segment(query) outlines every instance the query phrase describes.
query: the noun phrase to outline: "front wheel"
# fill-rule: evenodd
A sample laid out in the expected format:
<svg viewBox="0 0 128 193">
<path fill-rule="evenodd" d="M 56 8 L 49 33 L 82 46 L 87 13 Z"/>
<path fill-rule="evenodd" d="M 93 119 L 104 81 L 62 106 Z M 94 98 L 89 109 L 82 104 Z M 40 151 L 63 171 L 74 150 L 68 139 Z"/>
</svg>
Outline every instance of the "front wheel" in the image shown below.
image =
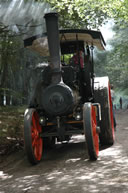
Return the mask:
<svg viewBox="0 0 128 193">
<path fill-rule="evenodd" d="M 97 127 L 96 116 L 95 107 L 90 103 L 85 103 L 83 107 L 83 123 L 85 135 L 86 143 L 87 143 L 88 153 L 91 161 L 92 160 L 97 160 L 97 159 L 99 152 L 99 136 L 97 132 Z"/>
<path fill-rule="evenodd" d="M 24 123 L 24 137 L 25 147 L 28 159 L 29 160 L 31 164 L 36 164 L 40 161 L 41 161 L 42 156 L 43 144 L 42 137 L 41 139 L 40 134 L 42 130 L 42 129 L 39 123 L 39 118 L 38 114 L 36 110 L 32 108 L 25 110 Z"/>
</svg>

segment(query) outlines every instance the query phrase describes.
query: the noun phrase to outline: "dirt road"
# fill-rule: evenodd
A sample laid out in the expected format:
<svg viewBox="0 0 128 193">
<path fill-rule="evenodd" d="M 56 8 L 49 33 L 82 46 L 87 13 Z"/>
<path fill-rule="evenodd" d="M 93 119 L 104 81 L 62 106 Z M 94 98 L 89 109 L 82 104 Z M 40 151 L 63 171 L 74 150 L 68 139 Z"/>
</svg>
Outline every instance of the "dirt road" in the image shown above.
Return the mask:
<svg viewBox="0 0 128 193">
<path fill-rule="evenodd" d="M 128 111 L 124 110 L 116 112 L 117 125 L 116 138 L 115 144 L 111 147 L 107 149 L 100 150 L 100 154 L 98 160 L 95 162 L 89 162 L 88 157 L 85 141 L 83 136 L 78 136 L 73 138 L 69 144 L 58 145 L 56 148 L 48 152 L 44 153 L 44 157 L 40 164 L 36 166 L 31 166 L 27 160 L 24 151 L 14 154 L 6 158 L 4 158 L 4 162 L 1 162 L 0 169 L 0 193 L 22 193 L 20 192 L 29 193 L 93 193 L 128 193 L 128 128 Z"/>
</svg>

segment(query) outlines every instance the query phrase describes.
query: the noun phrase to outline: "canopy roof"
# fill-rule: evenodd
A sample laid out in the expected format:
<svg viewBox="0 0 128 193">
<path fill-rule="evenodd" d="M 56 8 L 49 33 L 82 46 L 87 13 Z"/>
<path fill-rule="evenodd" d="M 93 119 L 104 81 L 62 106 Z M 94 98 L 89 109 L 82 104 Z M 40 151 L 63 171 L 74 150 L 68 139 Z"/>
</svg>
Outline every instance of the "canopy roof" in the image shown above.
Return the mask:
<svg viewBox="0 0 128 193">
<path fill-rule="evenodd" d="M 60 45 L 64 45 L 66 43 L 70 44 L 71 41 L 72 43 L 77 41 L 80 42 L 84 42 L 85 46 L 86 45 L 96 46 L 99 50 L 104 50 L 104 46 L 106 45 L 102 35 L 101 32 L 97 31 L 88 30 L 78 29 L 70 29 L 66 30 L 59 30 Z M 27 48 L 29 48 L 39 53 L 43 56 L 48 56 L 49 54 L 48 43 L 47 39 L 47 35 L 45 32 L 44 34 L 35 36 L 29 38 L 24 40 L 24 46 Z"/>
</svg>

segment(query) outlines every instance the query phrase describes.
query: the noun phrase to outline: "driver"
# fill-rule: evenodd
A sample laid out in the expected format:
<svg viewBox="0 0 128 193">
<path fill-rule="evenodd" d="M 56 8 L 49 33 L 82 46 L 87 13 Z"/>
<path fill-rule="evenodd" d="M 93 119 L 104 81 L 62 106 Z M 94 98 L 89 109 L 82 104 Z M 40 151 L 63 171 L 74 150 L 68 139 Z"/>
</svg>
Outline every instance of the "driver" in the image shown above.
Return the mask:
<svg viewBox="0 0 128 193">
<path fill-rule="evenodd" d="M 80 67 L 83 68 L 84 68 L 84 55 L 83 51 L 78 51 L 80 52 L 77 52 L 73 55 L 72 60 L 74 63 L 74 64 L 79 65 L 80 62 Z"/>
</svg>

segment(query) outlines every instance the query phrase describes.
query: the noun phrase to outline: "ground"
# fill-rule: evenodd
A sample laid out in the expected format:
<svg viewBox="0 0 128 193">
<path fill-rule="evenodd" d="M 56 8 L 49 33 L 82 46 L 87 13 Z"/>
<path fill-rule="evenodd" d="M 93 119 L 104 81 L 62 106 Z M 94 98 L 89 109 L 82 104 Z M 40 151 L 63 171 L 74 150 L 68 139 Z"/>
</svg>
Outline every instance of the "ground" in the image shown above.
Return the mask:
<svg viewBox="0 0 128 193">
<path fill-rule="evenodd" d="M 127 143 L 128 129 L 128 110 L 119 110 L 116 112 L 117 126 L 117 130 L 115 134 L 115 144 L 107 149 L 101 149 L 98 160 L 93 162 L 89 161 L 87 151 L 86 144 L 83 136 L 74 136 L 69 144 L 58 145 L 53 149 L 44 153 L 43 160 L 39 164 L 35 166 L 31 166 L 27 159 L 24 150 L 21 149 L 20 151 L 13 153 L 7 156 L 1 156 L 0 167 L 0 193 L 23 193 L 21 192 L 28 193 L 81 193 L 128 193 L 128 147 Z"/>
</svg>

